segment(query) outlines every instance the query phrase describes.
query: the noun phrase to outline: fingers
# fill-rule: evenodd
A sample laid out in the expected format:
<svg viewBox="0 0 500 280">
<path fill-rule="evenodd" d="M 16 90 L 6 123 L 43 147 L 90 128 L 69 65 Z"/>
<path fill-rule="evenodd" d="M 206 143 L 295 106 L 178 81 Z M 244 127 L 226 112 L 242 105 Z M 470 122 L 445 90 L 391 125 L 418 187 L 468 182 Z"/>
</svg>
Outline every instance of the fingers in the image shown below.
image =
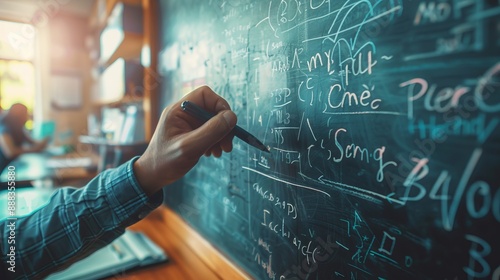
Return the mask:
<svg viewBox="0 0 500 280">
<path fill-rule="evenodd" d="M 220 141 L 220 145 L 221 149 L 225 152 L 229 152 L 232 151 L 233 145 L 232 146 L 232 141 L 234 137 L 234 135 L 233 134 L 229 134 Z"/>
<path fill-rule="evenodd" d="M 198 128 L 190 132 L 187 140 L 190 142 L 190 146 L 195 155 L 201 156 L 207 152 L 214 154 L 214 156 L 220 156 L 223 149 L 228 149 L 229 147 L 228 140 L 225 139 L 227 135 L 231 139 L 233 137 L 228 135 L 236 124 L 236 116 L 231 110 L 224 110 L 215 116 Z M 223 141 L 219 144 L 222 139 Z"/>
<path fill-rule="evenodd" d="M 188 100 L 203 108 L 208 111 L 215 113 L 225 110 L 230 110 L 230 106 L 225 99 L 215 93 L 209 86 L 203 86 L 196 89 L 187 95 L 181 100 L 179 104 L 183 102 L 184 100 Z"/>
<path fill-rule="evenodd" d="M 204 109 L 217 115 L 207 122 L 198 128 L 192 131 L 190 137 L 193 141 L 197 141 L 195 150 L 198 152 L 203 151 L 201 152 L 207 156 L 213 155 L 216 157 L 220 157 L 223 151 L 228 152 L 232 150 L 232 143 L 233 135 L 229 134 L 229 133 L 236 124 L 236 117 L 233 112 L 230 111 L 230 106 L 225 99 L 215 93 L 212 89 L 207 86 L 203 86 L 194 90 L 179 101 L 179 104 L 186 100 L 196 104 Z M 190 119 L 193 117 L 187 116 L 183 116 Z M 193 119 L 195 124 L 199 121 Z"/>
<path fill-rule="evenodd" d="M 212 155 L 217 158 L 219 158 L 222 154 L 222 150 L 220 146 L 219 145 L 215 145 L 217 146 L 214 146 L 211 150 Z"/>
<path fill-rule="evenodd" d="M 222 152 L 231 152 L 233 147 L 232 145 L 232 141 L 234 137 L 231 133 L 227 135 L 220 141 L 205 152 L 205 156 L 209 156 L 212 155 L 215 157 L 220 157 L 222 154 Z"/>
<path fill-rule="evenodd" d="M 134 168 L 137 172 L 137 178 L 142 186 L 150 187 L 152 191 L 146 193 L 151 194 L 163 186 L 180 178 L 195 165 L 203 154 L 219 157 L 223 151 L 231 151 L 233 136 L 231 132 L 237 121 L 237 117 L 231 110 L 228 102 L 205 86 L 197 89 L 187 95 L 178 102 L 171 105 L 164 109 L 152 139 L 146 151 L 134 164 Z M 180 105 L 185 99 L 208 111 L 216 115 L 204 123 L 183 110 Z M 150 177 L 155 179 L 151 183 Z M 165 170 L 172 170 L 166 173 Z"/>
</svg>

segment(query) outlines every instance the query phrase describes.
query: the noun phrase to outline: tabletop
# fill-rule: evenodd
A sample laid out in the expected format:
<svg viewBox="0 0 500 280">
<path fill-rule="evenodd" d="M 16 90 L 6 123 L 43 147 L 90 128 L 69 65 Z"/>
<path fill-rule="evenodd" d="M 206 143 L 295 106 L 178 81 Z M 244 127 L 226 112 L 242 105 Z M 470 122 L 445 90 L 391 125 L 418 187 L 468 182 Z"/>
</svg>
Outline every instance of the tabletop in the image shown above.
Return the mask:
<svg viewBox="0 0 500 280">
<path fill-rule="evenodd" d="M 180 218 L 177 214 L 167 207 L 162 205 L 141 221 L 129 227 L 129 229 L 145 233 L 148 237 L 165 251 L 169 258 L 168 262 L 157 265 L 132 272 L 123 273 L 109 279 L 128 279 L 126 280 L 138 279 L 142 280 L 157 279 L 229 279 L 233 280 L 242 279 L 250 279 L 250 277 L 236 267 L 210 244 Z"/>
<path fill-rule="evenodd" d="M 89 157 L 70 153 L 65 155 L 55 156 L 50 153 L 27 153 L 21 155 L 11 162 L 9 165 L 14 173 L 14 180 L 19 187 L 27 185 L 31 185 L 34 181 L 41 181 L 45 180 L 54 181 L 55 184 L 62 184 L 73 179 L 86 179 L 94 177 L 97 164 L 97 160 Z M 0 183 L 3 185 L 8 181 L 7 174 L 9 170 L 5 168 L 0 175 Z"/>
</svg>

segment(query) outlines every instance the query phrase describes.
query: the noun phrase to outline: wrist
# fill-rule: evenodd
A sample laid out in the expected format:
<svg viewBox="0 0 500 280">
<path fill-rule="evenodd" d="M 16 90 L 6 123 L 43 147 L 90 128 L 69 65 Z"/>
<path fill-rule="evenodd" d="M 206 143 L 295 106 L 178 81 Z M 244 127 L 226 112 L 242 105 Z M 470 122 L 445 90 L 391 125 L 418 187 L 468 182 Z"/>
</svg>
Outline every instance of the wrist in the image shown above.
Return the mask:
<svg viewBox="0 0 500 280">
<path fill-rule="evenodd" d="M 133 166 L 134 174 L 140 186 L 143 190 L 147 196 L 151 196 L 162 188 L 158 183 L 155 175 L 151 173 L 152 167 L 141 157 L 134 162 Z"/>
</svg>

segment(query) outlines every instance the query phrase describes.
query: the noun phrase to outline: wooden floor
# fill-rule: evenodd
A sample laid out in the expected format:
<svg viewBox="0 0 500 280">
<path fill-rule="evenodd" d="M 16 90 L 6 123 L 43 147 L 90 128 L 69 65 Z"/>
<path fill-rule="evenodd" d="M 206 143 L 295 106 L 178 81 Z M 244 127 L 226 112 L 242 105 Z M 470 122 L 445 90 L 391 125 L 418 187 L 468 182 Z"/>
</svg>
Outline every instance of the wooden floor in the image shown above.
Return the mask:
<svg viewBox="0 0 500 280">
<path fill-rule="evenodd" d="M 141 280 L 158 279 L 250 279 L 250 277 L 236 267 L 210 244 L 205 240 L 172 211 L 165 206 L 161 206 L 143 220 L 128 229 L 143 232 L 164 250 L 169 257 L 169 262 L 116 276 L 110 279 L 136 279 Z"/>
</svg>

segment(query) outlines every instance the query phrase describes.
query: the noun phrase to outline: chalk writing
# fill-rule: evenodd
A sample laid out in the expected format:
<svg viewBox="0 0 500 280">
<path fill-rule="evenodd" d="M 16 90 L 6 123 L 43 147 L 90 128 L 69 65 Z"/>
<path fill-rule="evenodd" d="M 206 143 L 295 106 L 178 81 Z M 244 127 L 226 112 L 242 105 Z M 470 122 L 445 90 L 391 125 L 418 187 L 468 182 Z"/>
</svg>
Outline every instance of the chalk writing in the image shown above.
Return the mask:
<svg viewBox="0 0 500 280">
<path fill-rule="evenodd" d="M 261 152 L 235 139 L 232 153 L 216 158 L 203 158 L 182 182 L 186 187 L 166 190 L 168 203 L 216 247 L 256 279 L 500 279 L 498 231 L 500 227 L 499 145 L 500 133 L 500 52 L 500 2 L 464 0 L 262 0 L 202 1 L 196 5 L 173 0 L 162 4 L 165 50 L 179 49 L 182 54 L 165 66 L 165 99 L 181 96 L 197 85 L 207 84 L 227 100 L 238 117 L 238 124 L 253 134 L 269 147 L 270 153 Z"/>
</svg>

